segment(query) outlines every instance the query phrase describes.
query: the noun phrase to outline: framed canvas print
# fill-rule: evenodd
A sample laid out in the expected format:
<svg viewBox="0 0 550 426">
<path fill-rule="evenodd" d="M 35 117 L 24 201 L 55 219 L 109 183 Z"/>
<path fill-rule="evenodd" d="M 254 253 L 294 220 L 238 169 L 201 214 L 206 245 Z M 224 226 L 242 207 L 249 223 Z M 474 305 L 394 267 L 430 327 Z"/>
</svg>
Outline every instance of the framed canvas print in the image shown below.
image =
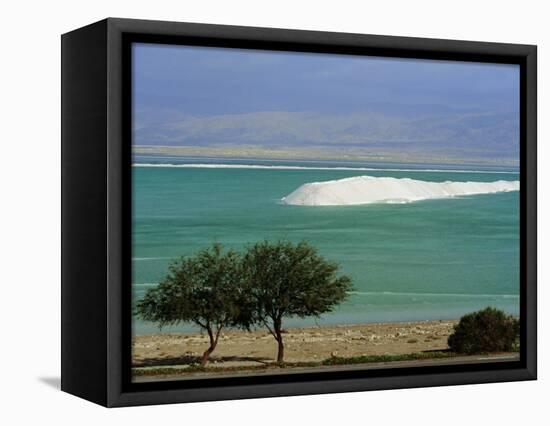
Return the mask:
<svg viewBox="0 0 550 426">
<path fill-rule="evenodd" d="M 536 379 L 536 46 L 118 19 L 107 19 L 62 36 L 62 390 L 107 406 L 119 406 Z"/>
</svg>

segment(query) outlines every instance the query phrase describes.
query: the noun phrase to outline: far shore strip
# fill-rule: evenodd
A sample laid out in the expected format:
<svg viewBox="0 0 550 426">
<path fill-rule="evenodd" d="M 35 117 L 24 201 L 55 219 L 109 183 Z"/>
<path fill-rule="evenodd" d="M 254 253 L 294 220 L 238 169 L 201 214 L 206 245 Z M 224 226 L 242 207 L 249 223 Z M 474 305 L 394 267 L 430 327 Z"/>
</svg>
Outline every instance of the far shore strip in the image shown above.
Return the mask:
<svg viewBox="0 0 550 426">
<path fill-rule="evenodd" d="M 433 320 L 427 321 L 326 326 L 295 328 L 288 328 L 284 334 L 285 350 L 285 362 L 310 362 L 321 361 L 332 356 L 345 357 L 364 355 L 395 355 L 448 349 L 447 340 L 458 320 Z M 132 353 L 133 365 L 137 367 L 152 366 L 185 365 L 192 359 L 201 355 L 208 346 L 208 338 L 206 334 L 196 333 L 158 333 L 133 336 Z M 259 365 L 274 361 L 277 349 L 277 343 L 267 330 L 260 329 L 249 332 L 229 329 L 222 332 L 217 348 L 211 357 L 210 366 L 228 367 L 233 366 Z"/>
<path fill-rule="evenodd" d="M 244 145 L 214 145 L 210 146 L 176 145 L 163 146 L 159 145 L 132 145 L 132 155 L 163 155 L 185 157 L 221 158 L 236 159 L 234 158 L 276 160 L 311 161 L 319 160 L 326 161 L 355 161 L 376 162 L 438 164 L 461 164 L 487 166 L 519 167 L 518 161 L 514 159 L 502 158 L 470 158 L 462 156 L 452 157 L 437 154 L 433 152 L 429 153 L 395 152 L 382 152 L 374 153 L 371 149 L 358 147 L 341 150 L 328 149 L 324 147 L 307 146 L 306 148 L 299 148 L 295 146 L 276 148 L 268 148 L 257 145 Z"/>
</svg>

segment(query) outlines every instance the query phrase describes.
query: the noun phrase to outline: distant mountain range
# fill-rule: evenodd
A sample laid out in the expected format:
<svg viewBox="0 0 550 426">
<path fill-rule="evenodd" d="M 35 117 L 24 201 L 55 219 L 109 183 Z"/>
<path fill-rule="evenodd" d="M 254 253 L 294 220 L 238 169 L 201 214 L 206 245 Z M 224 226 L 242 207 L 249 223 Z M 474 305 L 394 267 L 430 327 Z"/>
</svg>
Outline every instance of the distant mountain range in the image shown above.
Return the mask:
<svg viewBox="0 0 550 426">
<path fill-rule="evenodd" d="M 309 149 L 340 153 L 347 150 L 368 155 L 398 157 L 449 159 L 455 161 L 460 159 L 484 162 L 500 162 L 515 164 L 519 159 L 519 116 L 517 112 L 492 112 L 428 108 L 408 108 L 393 112 L 385 110 L 341 113 L 268 111 L 207 116 L 194 116 L 175 113 L 150 113 L 138 110 L 134 119 L 134 145 L 214 148 L 252 146 L 267 150 L 301 150 Z"/>
</svg>

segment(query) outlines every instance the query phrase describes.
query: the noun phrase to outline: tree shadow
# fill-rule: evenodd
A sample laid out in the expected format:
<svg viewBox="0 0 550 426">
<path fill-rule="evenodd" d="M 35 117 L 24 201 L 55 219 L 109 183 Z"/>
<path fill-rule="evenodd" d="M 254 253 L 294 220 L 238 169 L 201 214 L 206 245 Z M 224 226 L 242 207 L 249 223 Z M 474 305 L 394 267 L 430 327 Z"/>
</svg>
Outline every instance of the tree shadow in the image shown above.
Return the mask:
<svg viewBox="0 0 550 426">
<path fill-rule="evenodd" d="M 141 359 L 133 362 L 133 367 L 167 366 L 180 365 L 193 365 L 200 364 L 201 360 L 201 356 L 182 355 L 184 356 L 172 357 L 161 357 Z M 209 363 L 226 362 L 255 362 L 265 364 L 273 362 L 271 358 L 247 356 L 222 356 L 216 357 L 210 357 Z"/>
<path fill-rule="evenodd" d="M 444 349 L 432 349 L 422 350 L 421 353 L 447 353 L 452 351 L 448 348 Z"/>
</svg>

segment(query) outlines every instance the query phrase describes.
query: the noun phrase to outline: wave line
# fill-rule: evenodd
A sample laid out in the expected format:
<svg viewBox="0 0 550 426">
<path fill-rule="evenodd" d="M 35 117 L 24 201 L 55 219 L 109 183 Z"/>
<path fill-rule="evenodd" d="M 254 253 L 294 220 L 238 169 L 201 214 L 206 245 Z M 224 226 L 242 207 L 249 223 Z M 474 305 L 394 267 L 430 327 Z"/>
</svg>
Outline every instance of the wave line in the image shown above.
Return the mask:
<svg viewBox="0 0 550 426">
<path fill-rule="evenodd" d="M 366 295 L 376 295 L 399 296 L 403 296 L 436 297 L 465 297 L 500 298 L 519 298 L 519 295 L 511 294 L 483 294 L 461 293 L 419 293 L 397 292 L 384 291 L 380 292 L 368 292 L 354 291 L 349 294 Z"/>
<path fill-rule="evenodd" d="M 180 164 L 158 163 L 134 163 L 131 167 L 140 168 L 181 168 L 230 169 L 247 169 L 270 170 L 313 170 L 336 171 L 364 171 L 387 172 L 423 172 L 446 173 L 468 173 L 491 174 L 520 174 L 516 171 L 497 171 L 475 170 L 441 169 L 418 169 L 396 168 L 353 167 L 339 166 L 332 167 L 314 166 L 290 166 L 268 165 L 223 164 Z"/>
</svg>

